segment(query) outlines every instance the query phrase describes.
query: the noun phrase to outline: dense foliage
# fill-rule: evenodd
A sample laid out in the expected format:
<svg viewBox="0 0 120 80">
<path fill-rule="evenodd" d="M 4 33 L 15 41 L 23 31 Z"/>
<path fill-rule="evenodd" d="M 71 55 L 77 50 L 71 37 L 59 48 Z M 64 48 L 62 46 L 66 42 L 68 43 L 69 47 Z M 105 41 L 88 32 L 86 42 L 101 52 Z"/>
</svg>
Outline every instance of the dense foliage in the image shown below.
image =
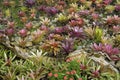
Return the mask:
<svg viewBox="0 0 120 80">
<path fill-rule="evenodd" d="M 64 78 L 70 80 L 90 80 L 114 80 L 118 79 L 117 73 L 119 76 L 120 70 L 120 0 L 0 0 L 0 39 L 1 49 L 0 56 L 1 60 L 0 65 L 0 79 L 6 80 L 7 79 L 14 80 L 18 79 L 19 80 L 36 80 L 43 79 L 60 80 Z M 77 63 L 76 59 L 69 62 L 65 62 L 66 58 L 72 54 L 72 57 L 75 56 L 79 57 L 83 53 L 88 57 L 83 60 L 81 56 L 78 60 L 82 63 Z M 110 70 L 106 68 L 109 64 Z M 81 67 L 86 69 L 82 71 Z M 71 74 L 66 74 L 67 71 Z M 73 52 L 77 50 L 79 52 Z M 62 70 L 61 67 L 65 67 Z M 86 60 L 86 63 L 83 61 Z"/>
</svg>

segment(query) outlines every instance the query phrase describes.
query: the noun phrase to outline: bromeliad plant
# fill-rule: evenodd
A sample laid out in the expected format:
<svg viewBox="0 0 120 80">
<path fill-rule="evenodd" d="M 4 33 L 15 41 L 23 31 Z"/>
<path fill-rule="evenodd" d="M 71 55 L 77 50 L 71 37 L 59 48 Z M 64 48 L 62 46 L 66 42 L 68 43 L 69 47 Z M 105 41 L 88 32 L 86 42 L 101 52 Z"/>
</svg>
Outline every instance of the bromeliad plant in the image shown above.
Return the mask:
<svg viewBox="0 0 120 80">
<path fill-rule="evenodd" d="M 74 42 L 75 41 L 71 38 L 66 39 L 64 40 L 62 45 L 63 51 L 67 54 L 69 54 L 72 50 L 73 52 L 74 46 L 73 48 Z"/>
<path fill-rule="evenodd" d="M 102 29 L 96 28 L 95 31 L 94 35 L 95 34 L 94 40 L 95 38 L 95 42 L 100 42 L 102 38 L 103 34 L 103 33 Z"/>
<path fill-rule="evenodd" d="M 94 42 L 98 42 L 97 43 L 102 41 L 103 34 L 103 30 L 97 27 L 95 28 L 89 27 L 85 27 L 85 32 L 89 38 L 93 40 Z"/>
<path fill-rule="evenodd" d="M 56 56 L 60 51 L 61 46 L 59 41 L 55 41 L 54 39 L 52 40 L 47 41 L 41 46 L 43 51 L 46 51 L 51 54 L 54 53 L 52 54 Z"/>
<path fill-rule="evenodd" d="M 112 45 L 109 44 L 101 44 L 101 43 L 97 44 L 95 43 L 93 44 L 93 50 L 98 51 L 98 53 L 97 54 L 100 54 L 103 55 L 104 58 L 105 60 L 107 58 L 107 61 L 111 62 L 112 65 L 118 68 L 120 70 L 119 68 L 119 61 L 120 61 L 120 51 L 119 48 L 116 47 L 113 47 Z M 102 53 L 99 53 L 99 52 L 102 52 Z M 104 54 L 104 55 L 103 55 Z"/>
<path fill-rule="evenodd" d="M 95 42 L 93 45 L 93 49 L 97 51 L 101 51 L 107 53 L 108 56 L 113 60 L 120 60 L 120 59 L 119 55 L 120 51 L 118 48 L 113 48 L 112 45 L 108 44 L 103 44 L 99 43 L 98 46 Z"/>
</svg>

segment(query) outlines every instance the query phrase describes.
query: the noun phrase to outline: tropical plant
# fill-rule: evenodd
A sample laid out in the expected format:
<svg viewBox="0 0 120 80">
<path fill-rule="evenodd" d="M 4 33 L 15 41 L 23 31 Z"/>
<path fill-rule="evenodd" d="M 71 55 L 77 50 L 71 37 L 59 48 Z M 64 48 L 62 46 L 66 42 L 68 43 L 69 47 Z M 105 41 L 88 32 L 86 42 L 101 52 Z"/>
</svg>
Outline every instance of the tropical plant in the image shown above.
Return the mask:
<svg viewBox="0 0 120 80">
<path fill-rule="evenodd" d="M 102 80 L 107 79 L 114 79 L 113 75 L 110 74 L 106 72 L 101 72 L 102 69 L 100 65 L 97 64 L 90 59 L 83 58 L 82 60 L 79 58 L 75 59 L 69 58 L 67 58 L 66 62 L 59 63 L 55 64 L 59 66 L 55 66 L 55 65 L 51 67 L 49 74 L 48 72 L 48 77 L 50 80 L 54 80 L 52 79 L 57 80 L 61 79 L 66 80 L 89 80 L 87 79 L 97 80 L 104 79 Z"/>
<path fill-rule="evenodd" d="M 38 79 L 44 80 L 51 79 L 55 80 L 56 79 L 61 80 L 69 78 L 70 80 L 75 79 L 82 80 L 117 80 L 118 76 L 114 76 L 117 72 L 119 76 L 120 70 L 120 34 L 119 36 L 120 30 L 120 0 L 0 0 L 0 80 L 18 80 L 22 79 L 31 80 L 40 80 Z M 79 57 L 80 63 L 72 59 L 77 57 L 68 58 L 66 63 L 64 60 L 72 54 Z M 87 57 L 80 57 L 81 53 L 85 53 Z M 92 48 L 91 46 L 92 43 Z"/>
</svg>

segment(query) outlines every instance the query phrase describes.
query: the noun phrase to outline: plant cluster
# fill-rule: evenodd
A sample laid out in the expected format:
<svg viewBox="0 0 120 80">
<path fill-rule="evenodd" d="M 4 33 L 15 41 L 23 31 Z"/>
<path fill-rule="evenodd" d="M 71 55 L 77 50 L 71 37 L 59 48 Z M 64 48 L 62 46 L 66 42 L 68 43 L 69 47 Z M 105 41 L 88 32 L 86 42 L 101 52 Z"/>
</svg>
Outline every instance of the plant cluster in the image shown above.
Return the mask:
<svg viewBox="0 0 120 80">
<path fill-rule="evenodd" d="M 106 44 L 101 44 L 101 42 L 98 46 L 95 42 L 93 45 L 94 50 L 97 51 L 101 51 L 107 53 L 108 56 L 113 60 L 120 60 L 120 57 L 117 57 L 117 56 L 120 52 L 118 48 L 113 48 L 112 45 Z M 116 56 L 116 57 L 115 58 L 115 56 Z"/>
<path fill-rule="evenodd" d="M 50 65 L 53 63 L 50 58 L 46 57 L 41 53 L 43 52 L 38 52 L 38 53 L 36 56 L 34 52 L 32 58 L 25 60 L 22 59 L 13 54 L 13 52 L 4 48 L 4 46 L 0 46 L 0 53 L 1 51 L 0 58 L 0 80 L 37 80 L 47 78 L 45 77 L 48 72 Z"/>
<path fill-rule="evenodd" d="M 8 43 L 7 41 L 11 42 L 8 44 L 16 45 L 22 48 L 26 49 L 30 49 L 26 52 L 29 53 L 29 50 L 31 50 L 30 46 L 35 46 L 36 49 L 41 49 L 45 50 L 46 48 L 49 50 L 46 50 L 49 54 L 56 55 L 60 53 L 67 54 L 71 52 L 76 49 L 76 45 L 77 47 L 79 43 L 80 45 L 82 41 L 88 40 L 94 42 L 100 43 L 106 41 L 104 40 L 107 36 L 109 40 L 109 36 L 114 37 L 114 35 L 120 35 L 115 32 L 115 31 L 119 32 L 119 20 L 120 22 L 119 13 L 119 1 L 106 0 L 94 1 L 78 0 L 72 1 L 61 1 L 61 0 L 57 2 L 56 0 L 52 1 L 51 2 L 53 4 L 49 4 L 50 2 L 48 1 L 39 1 L 31 0 L 19 1 L 15 1 L 3 0 L 3 2 L 1 2 L 1 17 L 0 15 L 1 21 L 1 33 L 0 31 L 1 37 L 1 41 L 7 44 Z M 69 43 L 65 43 L 68 38 L 73 39 L 73 41 Z M 72 47 L 68 47 L 69 44 L 70 46 L 72 42 Z M 52 49 L 51 45 L 55 45 Z M 114 13 L 114 15 L 111 14 Z M 20 39 L 19 40 L 19 41 L 16 40 Z"/>
<path fill-rule="evenodd" d="M 109 63 L 113 65 L 113 67 L 119 71 L 120 73 L 120 1 L 118 0 L 0 0 L 0 44 L 4 45 L 5 46 L 11 50 L 18 56 L 21 58 L 25 59 L 29 59 L 33 58 L 39 60 L 39 56 L 40 57 L 42 52 L 47 54 L 45 55 L 48 56 L 52 58 L 59 58 L 64 59 L 74 51 L 81 50 L 87 53 L 88 57 L 97 57 L 95 53 L 100 54 L 100 57 L 105 60 Z M 98 71 L 92 72 L 91 69 L 90 69 L 84 73 L 80 73 L 83 72 L 79 69 L 77 73 L 77 67 L 81 64 L 75 63 L 78 64 L 75 69 L 69 69 L 67 70 L 71 73 L 75 73 L 77 74 L 72 76 L 67 75 L 67 77 L 71 77 L 77 79 L 79 74 L 79 78 L 82 78 L 82 74 L 86 74 L 88 76 L 82 79 L 92 79 L 91 74 L 94 73 L 99 73 Z M 53 75 L 54 73 L 54 77 L 58 78 L 60 76 L 56 74 L 58 73 L 53 72 L 52 74 L 50 73 L 49 75 Z M 60 73 L 63 79 L 63 73 L 65 76 L 65 70 L 61 70 Z M 74 68 L 74 63 L 66 63 L 67 66 L 73 66 Z M 92 48 L 91 46 L 92 43 Z M 9 58 L 8 61 L 9 63 Z"/>
<path fill-rule="evenodd" d="M 51 80 L 104 80 L 111 79 L 115 79 L 113 75 L 111 74 L 108 73 L 110 72 L 106 72 L 102 71 L 102 70 L 101 66 L 95 63 L 90 59 L 84 58 L 83 59 L 79 58 L 74 59 L 72 58 L 68 58 L 67 57 L 66 62 L 59 63 L 55 64 L 59 66 L 52 65 L 50 72 L 48 74 L 48 78 Z"/>
</svg>

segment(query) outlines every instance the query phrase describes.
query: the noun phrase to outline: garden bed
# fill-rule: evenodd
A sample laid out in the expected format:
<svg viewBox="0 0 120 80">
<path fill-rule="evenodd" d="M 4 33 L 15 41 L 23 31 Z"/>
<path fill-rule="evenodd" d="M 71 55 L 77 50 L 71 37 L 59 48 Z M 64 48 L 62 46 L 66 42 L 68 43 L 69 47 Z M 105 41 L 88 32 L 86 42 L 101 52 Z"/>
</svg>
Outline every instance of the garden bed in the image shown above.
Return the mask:
<svg viewBox="0 0 120 80">
<path fill-rule="evenodd" d="M 120 78 L 120 20 L 120 0 L 18 0 L 0 0 L 0 37 L 1 51 L 0 56 L 1 60 L 0 65 L 0 79 L 3 80 L 119 80 Z"/>
</svg>

